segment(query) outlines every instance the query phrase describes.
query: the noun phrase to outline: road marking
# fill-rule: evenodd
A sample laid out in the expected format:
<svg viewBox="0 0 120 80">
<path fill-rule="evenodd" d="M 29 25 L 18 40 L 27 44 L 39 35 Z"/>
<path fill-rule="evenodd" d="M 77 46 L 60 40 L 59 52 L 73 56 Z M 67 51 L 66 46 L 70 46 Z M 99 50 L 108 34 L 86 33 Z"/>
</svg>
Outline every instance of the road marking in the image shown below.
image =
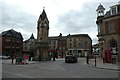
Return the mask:
<svg viewBox="0 0 120 80">
<path fill-rule="evenodd" d="M 5 71 L 3 71 L 3 73 L 7 73 L 10 74 L 21 77 L 22 78 L 33 78 L 33 77 L 21 74 L 11 72 Z"/>
</svg>

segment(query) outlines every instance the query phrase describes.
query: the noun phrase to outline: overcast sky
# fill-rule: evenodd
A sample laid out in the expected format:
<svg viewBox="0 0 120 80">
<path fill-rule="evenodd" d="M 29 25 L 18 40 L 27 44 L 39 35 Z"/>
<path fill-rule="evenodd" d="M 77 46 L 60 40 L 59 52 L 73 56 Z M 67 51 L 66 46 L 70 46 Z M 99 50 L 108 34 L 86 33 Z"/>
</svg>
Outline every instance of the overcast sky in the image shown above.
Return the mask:
<svg viewBox="0 0 120 80">
<path fill-rule="evenodd" d="M 91 0 L 0 0 L 0 22 L 0 26 L 2 26 L 2 28 L 0 28 L 0 33 L 3 31 L 5 31 L 13 28 L 15 30 L 22 33 L 24 40 L 28 39 L 31 35 L 33 33 L 36 39 L 37 35 L 37 21 L 39 17 L 43 10 L 43 7 L 45 7 L 45 10 L 50 23 L 49 26 L 50 27 L 49 32 L 49 36 L 57 36 L 61 33 L 65 36 L 69 34 L 87 34 L 92 38 L 93 42 L 94 43 L 92 44 L 97 43 L 97 33 L 96 16 L 97 18 L 96 10 L 98 6 L 100 3 L 105 7 L 106 11 L 110 9 L 108 8 L 112 5 L 117 4 L 119 0 L 109 0 L 109 2 L 104 2 L 104 0 L 95 0 L 97 1 Z"/>
</svg>

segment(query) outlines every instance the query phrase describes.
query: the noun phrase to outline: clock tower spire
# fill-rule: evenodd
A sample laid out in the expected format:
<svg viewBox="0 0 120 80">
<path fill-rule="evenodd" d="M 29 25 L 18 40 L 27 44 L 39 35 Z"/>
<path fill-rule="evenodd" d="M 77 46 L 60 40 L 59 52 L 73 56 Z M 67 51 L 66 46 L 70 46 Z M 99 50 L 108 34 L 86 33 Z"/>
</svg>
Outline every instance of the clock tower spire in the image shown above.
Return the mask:
<svg viewBox="0 0 120 80">
<path fill-rule="evenodd" d="M 48 60 L 49 59 L 48 52 L 48 42 L 49 28 L 49 21 L 46 14 L 44 7 L 43 10 L 39 17 L 38 21 L 37 22 L 37 46 L 35 47 L 37 47 L 36 51 L 36 55 L 39 59 L 40 60 Z"/>
</svg>

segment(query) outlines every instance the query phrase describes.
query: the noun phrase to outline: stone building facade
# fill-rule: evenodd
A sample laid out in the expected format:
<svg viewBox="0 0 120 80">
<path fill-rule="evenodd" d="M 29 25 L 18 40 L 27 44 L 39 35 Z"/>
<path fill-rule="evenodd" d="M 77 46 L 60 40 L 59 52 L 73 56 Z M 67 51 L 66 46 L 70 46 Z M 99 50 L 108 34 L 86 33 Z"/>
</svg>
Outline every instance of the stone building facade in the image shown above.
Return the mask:
<svg viewBox="0 0 120 80">
<path fill-rule="evenodd" d="M 59 36 L 53 36 L 49 37 L 49 53 L 53 53 L 57 52 L 57 55 L 60 57 L 64 57 L 66 53 L 67 47 L 66 43 L 67 44 L 66 42 L 67 38 L 66 36 L 62 36 L 61 32 Z"/>
<path fill-rule="evenodd" d="M 101 57 L 103 58 L 105 57 L 104 52 L 105 54 L 105 50 L 111 50 L 112 56 L 113 57 L 118 58 L 116 59 L 120 59 L 120 3 L 117 4 L 112 6 L 110 6 L 110 10 L 108 11 L 104 14 L 105 7 L 104 9 L 103 5 L 100 4 L 97 9 L 96 12 L 97 10 L 97 14 L 98 14 L 96 23 L 98 28 L 98 33 L 97 37 L 98 36 L 100 51 Z"/>
<path fill-rule="evenodd" d="M 78 34 L 70 35 L 70 34 L 66 36 L 62 36 L 61 32 L 59 36 L 57 36 L 49 37 L 49 52 L 53 53 L 57 51 L 58 55 L 58 56 L 63 57 L 68 53 L 72 53 L 77 55 L 78 56 L 85 56 L 85 54 L 83 53 L 87 52 L 88 54 L 88 55 L 92 53 L 92 41 L 90 37 L 86 34 Z"/>
<path fill-rule="evenodd" d="M 35 55 L 36 45 L 36 38 L 35 40 L 33 33 L 29 39 L 24 41 L 23 44 L 23 53 L 28 54 L 29 54 L 29 56 L 33 57 Z"/>
<path fill-rule="evenodd" d="M 77 55 L 78 56 L 85 56 L 85 52 L 89 53 L 88 54 L 88 55 L 92 53 L 92 41 L 90 37 L 89 38 L 88 34 L 80 34 L 70 35 L 71 34 L 67 35 L 67 48 L 68 52 L 67 50 L 68 53 L 73 53 Z"/>
<path fill-rule="evenodd" d="M 0 38 L 2 41 L 2 45 L 0 47 L 3 47 L 0 49 L 2 49 L 1 53 L 3 54 L 1 55 L 11 56 L 9 57 L 14 57 L 14 58 L 18 56 L 18 57 L 22 55 L 23 45 L 23 38 L 20 32 L 18 32 L 12 29 L 5 31 L 0 34 Z"/>
</svg>

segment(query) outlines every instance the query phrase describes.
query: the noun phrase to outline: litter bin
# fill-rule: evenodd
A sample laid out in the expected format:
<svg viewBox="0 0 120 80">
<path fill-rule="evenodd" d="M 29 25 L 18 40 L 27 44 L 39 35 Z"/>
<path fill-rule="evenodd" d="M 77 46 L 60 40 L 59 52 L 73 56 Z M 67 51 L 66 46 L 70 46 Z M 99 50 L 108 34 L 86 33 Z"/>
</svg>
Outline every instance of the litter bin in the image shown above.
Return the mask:
<svg viewBox="0 0 120 80">
<path fill-rule="evenodd" d="M 116 58 L 112 58 L 112 64 L 116 64 Z"/>
</svg>

